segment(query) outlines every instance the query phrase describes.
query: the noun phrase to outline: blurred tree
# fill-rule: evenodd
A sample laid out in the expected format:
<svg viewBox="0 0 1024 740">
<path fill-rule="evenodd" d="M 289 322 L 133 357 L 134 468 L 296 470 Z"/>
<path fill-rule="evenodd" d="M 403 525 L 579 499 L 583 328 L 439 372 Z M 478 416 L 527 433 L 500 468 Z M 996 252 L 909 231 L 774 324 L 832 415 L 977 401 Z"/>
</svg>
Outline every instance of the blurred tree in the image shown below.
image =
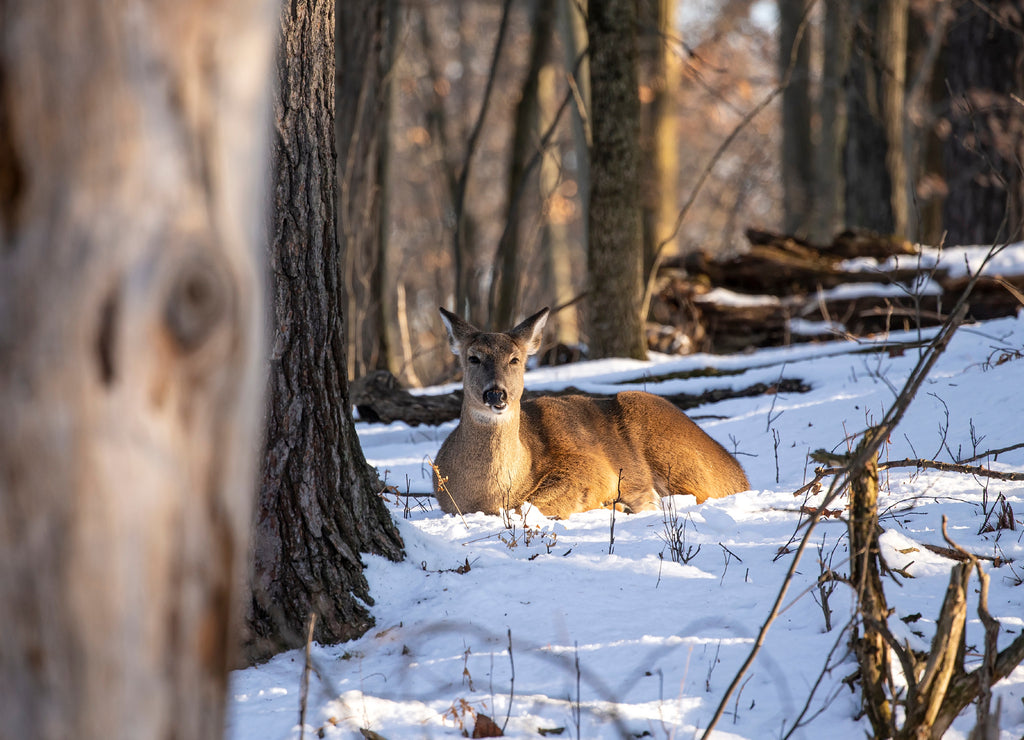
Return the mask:
<svg viewBox="0 0 1024 740">
<path fill-rule="evenodd" d="M 337 107 L 336 126 L 338 189 L 338 223 L 345 277 L 346 324 L 349 349 L 347 373 L 350 378 L 359 377 L 373 370 L 387 368 L 392 361 L 386 313 L 385 297 L 391 289 L 386 280 L 387 237 L 381 212 L 386 206 L 385 189 L 388 145 L 388 129 L 397 15 L 397 0 L 384 0 L 390 12 L 377 13 L 378 24 L 371 33 L 337 36 L 336 50 L 335 98 L 352 104 Z"/>
<path fill-rule="evenodd" d="M 340 70 L 342 97 L 335 101 L 335 36 L 345 55 L 385 29 L 386 0 L 361 0 L 338 4 L 336 18 L 333 0 L 299 0 L 282 4 L 273 159 L 272 241 L 270 255 L 273 306 L 267 434 L 254 547 L 255 559 L 247 643 L 250 658 L 256 659 L 305 643 L 305 626 L 311 612 L 317 613 L 315 639 L 324 642 L 344 641 L 360 635 L 374 623 L 364 604 L 372 604 L 359 552 L 370 552 L 400 559 L 403 545 L 379 494 L 382 485 L 361 452 L 352 419 L 347 386 L 341 256 L 337 236 L 337 174 L 335 158 L 335 104 L 351 111 L 376 95 L 371 72 L 362 77 Z M 346 115 L 336 132 L 349 149 L 348 164 L 373 162 L 374 136 L 360 137 L 375 121 Z M 372 187 L 372 168 L 350 182 L 349 203 L 365 202 L 369 196 L 355 192 L 356 187 Z M 342 64 L 376 65 L 376 59 L 342 57 Z M 343 207 L 339 219 L 364 218 L 366 213 Z M 358 225 L 375 235 L 374 223 Z"/>
<path fill-rule="evenodd" d="M 525 263 L 521 258 L 527 251 L 526 237 L 521 233 L 521 223 L 527 223 L 527 214 L 542 214 L 542 208 L 535 203 L 531 209 L 524 208 L 524 199 L 536 200 L 538 196 L 537 179 L 541 140 L 544 133 L 541 129 L 541 73 L 548 59 L 552 40 L 555 5 L 547 0 L 533 0 L 531 7 L 530 46 L 528 65 L 516 108 L 509 170 L 506 224 L 497 248 L 491 288 L 492 298 L 491 325 L 497 328 L 511 328 L 520 312 L 522 273 Z M 528 186 L 528 178 L 535 186 Z"/>
<path fill-rule="evenodd" d="M 675 221 L 678 213 L 679 169 L 679 142 L 675 104 L 681 79 L 679 47 L 680 42 L 673 27 L 675 0 L 641 0 L 638 4 L 640 16 L 639 54 L 641 77 L 640 89 L 642 106 L 641 145 L 642 170 L 650 174 L 641 180 L 644 244 L 644 275 L 650 274 L 657 252 L 672 254 L 677 252 Z"/>
<path fill-rule="evenodd" d="M 853 30 L 846 100 L 847 120 L 844 162 L 846 226 L 902 235 L 908 234 L 910 173 L 904 153 L 903 139 L 908 23 L 908 0 L 855 0 L 849 4 Z"/>
<path fill-rule="evenodd" d="M 646 357 L 646 344 L 641 306 L 643 297 L 643 250 L 639 177 L 640 106 L 637 82 L 637 10 L 635 0 L 591 0 L 588 7 L 587 23 L 590 57 L 591 129 L 588 269 L 589 273 L 589 348 L 592 357 Z"/>
<path fill-rule="evenodd" d="M 273 51 L 273 11 L 270 3 L 113 0 L 5 0 L 0 6 L 0 409 L 0 620 L 0 738 L 99 739 L 221 738 L 229 667 L 234 661 L 238 607 L 245 574 L 263 386 L 261 245 L 268 81 Z"/>
<path fill-rule="evenodd" d="M 945 148 L 945 163 L 947 195 L 943 214 L 948 244 L 990 244 L 998 241 L 1020 239 L 1024 207 L 1024 108 L 1019 97 L 1024 88 L 1024 16 L 1019 3 L 1006 0 L 974 0 L 958 4 L 948 35 L 945 57 L 945 73 L 950 96 L 949 131 Z"/>
<path fill-rule="evenodd" d="M 817 152 L 815 157 L 814 194 L 814 205 L 809 234 L 811 240 L 818 243 L 828 243 L 844 226 L 845 209 L 844 204 L 843 149 L 846 136 L 846 113 L 844 80 L 848 72 L 852 28 L 848 4 L 844 2 L 826 2 L 823 9 L 822 32 L 823 54 L 820 93 L 818 104 L 820 127 Z"/>
<path fill-rule="evenodd" d="M 815 154 L 811 127 L 812 105 L 810 65 L 810 35 L 807 31 L 810 0 L 778 0 L 779 16 L 779 78 L 786 81 L 782 94 L 782 141 L 783 227 L 787 233 L 806 237 L 812 225 L 812 218 L 816 207 Z"/>
</svg>

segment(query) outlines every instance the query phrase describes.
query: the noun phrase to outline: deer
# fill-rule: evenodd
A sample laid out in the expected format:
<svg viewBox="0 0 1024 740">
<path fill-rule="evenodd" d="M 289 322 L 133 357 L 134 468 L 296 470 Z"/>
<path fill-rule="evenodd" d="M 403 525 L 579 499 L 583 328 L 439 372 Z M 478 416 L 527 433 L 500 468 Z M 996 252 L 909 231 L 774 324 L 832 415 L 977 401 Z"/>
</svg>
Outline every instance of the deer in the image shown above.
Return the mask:
<svg viewBox="0 0 1024 740">
<path fill-rule="evenodd" d="M 667 399 L 645 391 L 624 391 L 606 399 L 579 395 L 552 395 L 523 400 L 526 359 L 539 351 L 549 308 L 542 309 L 507 332 L 484 332 L 442 307 L 440 311 L 452 352 L 458 357 L 463 377 L 463 398 L 459 423 L 442 444 L 433 464 L 435 495 L 442 511 L 452 514 L 479 512 L 493 515 L 522 508 L 528 502 L 546 516 L 562 519 L 579 512 L 610 506 L 633 513 L 657 508 L 663 495 L 693 495 L 697 503 L 750 489 L 748 479 L 736 459 Z"/>
</svg>

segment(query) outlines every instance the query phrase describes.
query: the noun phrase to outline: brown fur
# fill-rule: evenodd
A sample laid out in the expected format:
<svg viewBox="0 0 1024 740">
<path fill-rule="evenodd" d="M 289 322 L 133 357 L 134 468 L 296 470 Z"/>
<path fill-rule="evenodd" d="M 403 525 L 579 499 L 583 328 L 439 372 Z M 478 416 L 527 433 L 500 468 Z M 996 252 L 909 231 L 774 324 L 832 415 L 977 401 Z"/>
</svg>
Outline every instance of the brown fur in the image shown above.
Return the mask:
<svg viewBox="0 0 1024 740">
<path fill-rule="evenodd" d="M 460 358 L 464 376 L 464 398 L 460 424 L 444 442 L 436 460 L 435 490 L 440 507 L 448 513 L 480 511 L 491 514 L 530 502 L 546 515 L 564 518 L 572 513 L 620 503 L 634 512 L 655 507 L 661 495 L 692 494 L 698 503 L 749 489 L 749 483 L 739 463 L 677 408 L 661 397 L 638 391 L 618 393 L 615 398 L 593 399 L 582 396 L 545 397 L 521 403 L 526 358 L 537 351 L 548 310 L 542 310 L 508 333 L 484 333 L 442 309 L 452 349 Z M 496 395 L 504 392 L 504 404 Z"/>
</svg>

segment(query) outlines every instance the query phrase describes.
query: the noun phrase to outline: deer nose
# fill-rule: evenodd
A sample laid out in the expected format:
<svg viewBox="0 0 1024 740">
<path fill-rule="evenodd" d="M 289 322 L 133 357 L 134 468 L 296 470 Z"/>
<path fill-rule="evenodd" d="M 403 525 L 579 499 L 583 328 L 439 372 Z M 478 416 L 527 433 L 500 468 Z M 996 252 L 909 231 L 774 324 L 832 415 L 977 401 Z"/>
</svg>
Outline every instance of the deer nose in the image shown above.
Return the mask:
<svg viewBox="0 0 1024 740">
<path fill-rule="evenodd" d="M 502 409 L 506 406 L 507 400 L 507 392 L 503 389 L 495 388 L 491 388 L 484 391 L 483 396 L 484 403 L 496 409 Z"/>
</svg>

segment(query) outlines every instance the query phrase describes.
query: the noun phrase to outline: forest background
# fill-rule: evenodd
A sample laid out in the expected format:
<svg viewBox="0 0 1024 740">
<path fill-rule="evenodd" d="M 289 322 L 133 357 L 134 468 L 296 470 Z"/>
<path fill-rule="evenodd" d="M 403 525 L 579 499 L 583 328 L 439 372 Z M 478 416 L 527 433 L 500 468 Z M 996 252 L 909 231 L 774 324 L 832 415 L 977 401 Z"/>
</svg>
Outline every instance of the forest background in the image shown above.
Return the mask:
<svg viewBox="0 0 1024 740">
<path fill-rule="evenodd" d="M 1021 214 L 1022 91 L 1020 10 L 1011 3 L 908 0 L 869 2 L 643 2 L 636 3 L 637 149 L 635 162 L 641 224 L 643 292 L 659 290 L 658 275 L 698 251 L 717 258 L 746 250 L 746 228 L 780 231 L 827 246 L 840 232 L 855 229 L 933 245 L 988 244 L 1019 231 Z M 588 284 L 588 201 L 593 118 L 627 121 L 632 114 L 593 96 L 588 84 L 587 28 L 578 2 L 394 3 L 386 48 L 392 82 L 385 99 L 387 152 L 381 185 L 382 229 L 377 251 L 347 250 L 349 373 L 352 378 L 386 367 L 409 386 L 445 380 L 452 366 L 436 333 L 436 305 L 454 308 L 481 326 L 504 328 L 536 306 L 558 306 L 552 322 L 558 344 L 606 353 L 590 334 L 590 312 L 607 307 Z M 619 264 L 633 260 L 623 248 Z"/>
</svg>

